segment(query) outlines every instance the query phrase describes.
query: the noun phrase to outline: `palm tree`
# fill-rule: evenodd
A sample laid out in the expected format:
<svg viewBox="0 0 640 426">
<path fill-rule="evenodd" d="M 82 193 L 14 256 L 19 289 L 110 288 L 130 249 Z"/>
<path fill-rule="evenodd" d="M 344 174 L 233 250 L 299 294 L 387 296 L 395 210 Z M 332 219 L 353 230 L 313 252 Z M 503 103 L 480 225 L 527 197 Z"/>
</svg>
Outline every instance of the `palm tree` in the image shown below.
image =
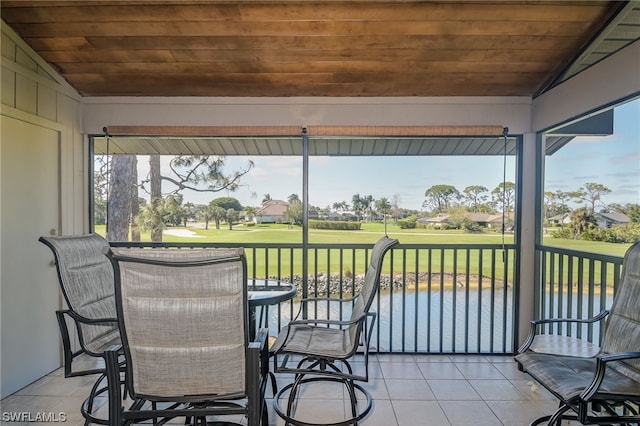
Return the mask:
<svg viewBox="0 0 640 426">
<path fill-rule="evenodd" d="M 298 195 L 294 193 L 290 195 L 289 194 L 288 201 L 291 205 L 292 204 L 296 202 L 300 202 L 300 199 Z"/>
<path fill-rule="evenodd" d="M 372 215 L 374 207 L 374 201 L 375 201 L 372 195 L 367 195 L 362 199 L 363 203 L 363 209 L 368 213 L 370 223 L 372 220 Z"/>
<path fill-rule="evenodd" d="M 262 204 L 266 204 L 265 203 L 272 200 L 271 195 L 267 193 L 268 194 L 264 194 L 262 201 Z"/>
<path fill-rule="evenodd" d="M 376 207 L 376 211 L 377 210 L 383 213 L 384 228 L 385 236 L 387 233 L 387 211 L 391 208 L 391 204 L 387 198 L 383 197 L 379 199 L 375 202 Z"/>
<path fill-rule="evenodd" d="M 258 210 L 254 207 L 250 206 L 245 206 L 243 210 L 244 210 L 245 214 L 245 219 L 248 218 L 252 218 L 256 215 L 257 211 Z"/>
<path fill-rule="evenodd" d="M 363 201 L 359 194 L 354 194 L 352 198 L 352 203 L 354 212 L 356 216 L 357 220 L 360 220 L 360 212 L 362 208 L 363 202 Z"/>
</svg>

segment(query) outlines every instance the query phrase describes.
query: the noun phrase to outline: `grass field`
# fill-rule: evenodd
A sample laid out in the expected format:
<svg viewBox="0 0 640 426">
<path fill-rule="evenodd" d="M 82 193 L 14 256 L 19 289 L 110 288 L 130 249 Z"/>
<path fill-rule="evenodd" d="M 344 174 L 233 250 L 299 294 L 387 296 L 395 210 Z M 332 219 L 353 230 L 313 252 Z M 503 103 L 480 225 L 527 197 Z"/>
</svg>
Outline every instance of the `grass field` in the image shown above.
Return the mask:
<svg viewBox="0 0 640 426">
<path fill-rule="evenodd" d="M 198 243 L 202 242 L 225 243 L 277 243 L 282 244 L 303 242 L 301 228 L 278 224 L 267 224 L 248 227 L 239 225 L 230 230 L 226 227 L 217 230 L 213 225 L 206 231 L 202 224 L 193 224 L 186 228 L 168 228 L 163 235 L 163 242 Z M 400 243 L 409 244 L 501 244 L 503 240 L 507 244 L 513 243 L 513 234 L 507 234 L 503 237 L 500 233 L 492 232 L 473 234 L 455 230 L 412 229 L 404 230 L 393 224 L 387 224 L 387 232 L 390 237 L 399 239 Z M 291 272 L 301 274 L 301 254 L 299 250 L 293 252 L 271 249 L 256 251 L 255 258 L 251 250 L 246 251 L 251 275 L 262 276 L 288 276 Z M 335 273 L 348 269 L 352 273 L 360 274 L 364 272 L 364 254 L 362 250 L 356 252 L 333 250 L 323 250 L 310 255 L 309 264 L 309 272 L 320 271 Z M 384 225 L 380 223 L 363 223 L 361 231 L 309 230 L 309 243 L 344 244 L 374 244 L 384 233 Z M 622 257 L 630 244 L 615 244 L 598 242 L 556 239 L 549 237 L 544 240 L 548 245 L 581 251 Z M 503 277 L 504 267 L 500 253 L 475 250 L 470 252 L 469 265 L 474 275 L 482 268 L 482 275 L 487 276 L 494 275 L 499 278 Z M 444 254 L 444 262 L 440 262 L 441 251 L 434 251 L 429 269 L 435 272 L 453 272 L 453 257 L 450 250 Z M 410 254 L 405 258 L 396 255 L 394 263 L 394 271 L 415 271 L 416 257 Z M 467 260 L 461 253 L 456 261 L 456 271 L 464 272 Z M 424 256 L 418 260 L 420 271 L 428 270 Z M 95 228 L 97 233 L 104 235 L 104 226 Z M 150 234 L 142 234 L 142 241 L 150 241 Z M 498 256 L 494 266 L 489 261 L 492 256 Z M 482 267 L 478 263 L 481 254 L 483 259 Z M 354 263 L 353 256 L 355 256 L 355 270 L 352 271 Z M 514 259 L 510 258 L 510 268 Z"/>
<path fill-rule="evenodd" d="M 194 224 L 184 228 L 170 228 L 164 231 L 163 242 L 170 242 L 271 243 L 302 243 L 302 232 L 300 226 L 292 227 L 282 224 L 266 224 L 249 227 L 238 225 L 231 230 L 223 225 L 220 230 L 211 225 L 208 230 L 204 229 L 203 224 Z M 457 230 L 416 229 L 400 229 L 397 225 L 387 224 L 387 233 L 392 238 L 398 238 L 402 244 L 501 244 L 502 236 L 499 232 L 467 233 Z M 358 244 L 372 244 L 384 234 L 384 225 L 380 223 L 363 223 L 360 231 L 309 230 L 309 243 Z M 618 256 L 623 256 L 630 244 L 618 244 L 590 241 L 559 239 L 546 237 L 544 242 L 548 245 L 581 251 Z M 513 243 L 513 234 L 505 234 L 504 241 L 507 245 Z M 105 236 L 105 226 L 96 226 L 96 232 Z M 143 233 L 141 241 L 150 241 L 150 235 Z M 182 235 L 185 230 L 194 235 L 188 236 Z M 171 231 L 177 231 L 175 235 Z"/>
</svg>

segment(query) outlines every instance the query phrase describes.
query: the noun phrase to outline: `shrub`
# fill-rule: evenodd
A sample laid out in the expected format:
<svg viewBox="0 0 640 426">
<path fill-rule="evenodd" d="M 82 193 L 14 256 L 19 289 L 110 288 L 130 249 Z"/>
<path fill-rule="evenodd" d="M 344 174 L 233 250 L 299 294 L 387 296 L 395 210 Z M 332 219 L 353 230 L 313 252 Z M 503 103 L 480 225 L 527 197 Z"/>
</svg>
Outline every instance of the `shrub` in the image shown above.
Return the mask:
<svg viewBox="0 0 640 426">
<path fill-rule="evenodd" d="M 398 222 L 400 229 L 415 229 L 416 227 L 417 221 L 417 217 L 413 215 L 411 216 L 406 217 L 408 218 L 400 219 Z"/>
<path fill-rule="evenodd" d="M 337 230 L 361 230 L 361 222 L 335 221 L 327 221 L 309 220 L 309 228 L 314 229 Z"/>
</svg>

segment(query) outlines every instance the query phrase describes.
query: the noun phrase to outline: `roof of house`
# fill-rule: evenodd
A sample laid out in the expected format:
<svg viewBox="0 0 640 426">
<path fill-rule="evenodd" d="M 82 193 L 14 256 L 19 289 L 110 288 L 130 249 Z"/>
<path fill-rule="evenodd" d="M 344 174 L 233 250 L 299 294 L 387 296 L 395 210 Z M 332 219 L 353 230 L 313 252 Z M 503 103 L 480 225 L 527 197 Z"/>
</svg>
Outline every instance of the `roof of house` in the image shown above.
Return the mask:
<svg viewBox="0 0 640 426">
<path fill-rule="evenodd" d="M 257 210 L 256 216 L 284 216 L 289 205 L 289 203 L 285 201 L 281 200 L 270 200 L 263 203 L 262 207 Z"/>
<path fill-rule="evenodd" d="M 624 224 L 624 223 L 628 223 L 630 222 L 630 218 L 626 215 L 622 213 L 618 212 L 599 212 L 594 215 L 597 217 L 601 217 L 612 222 Z"/>
</svg>

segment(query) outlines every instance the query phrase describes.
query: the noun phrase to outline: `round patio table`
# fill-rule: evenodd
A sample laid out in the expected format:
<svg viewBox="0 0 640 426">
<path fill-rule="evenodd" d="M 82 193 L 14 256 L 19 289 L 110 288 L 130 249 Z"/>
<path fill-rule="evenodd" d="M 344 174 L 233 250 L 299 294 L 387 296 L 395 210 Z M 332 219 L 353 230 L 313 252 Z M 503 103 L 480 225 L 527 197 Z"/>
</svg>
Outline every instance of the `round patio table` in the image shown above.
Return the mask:
<svg viewBox="0 0 640 426">
<path fill-rule="evenodd" d="M 255 337 L 256 327 L 256 307 L 262 307 L 268 309 L 268 305 L 276 305 L 282 302 L 293 299 L 297 293 L 297 289 L 294 284 L 277 280 L 272 280 L 251 278 L 248 281 L 247 293 L 248 291 L 248 303 L 250 314 L 250 335 Z M 268 315 L 262 311 L 260 319 L 260 326 L 268 327 Z"/>
</svg>

